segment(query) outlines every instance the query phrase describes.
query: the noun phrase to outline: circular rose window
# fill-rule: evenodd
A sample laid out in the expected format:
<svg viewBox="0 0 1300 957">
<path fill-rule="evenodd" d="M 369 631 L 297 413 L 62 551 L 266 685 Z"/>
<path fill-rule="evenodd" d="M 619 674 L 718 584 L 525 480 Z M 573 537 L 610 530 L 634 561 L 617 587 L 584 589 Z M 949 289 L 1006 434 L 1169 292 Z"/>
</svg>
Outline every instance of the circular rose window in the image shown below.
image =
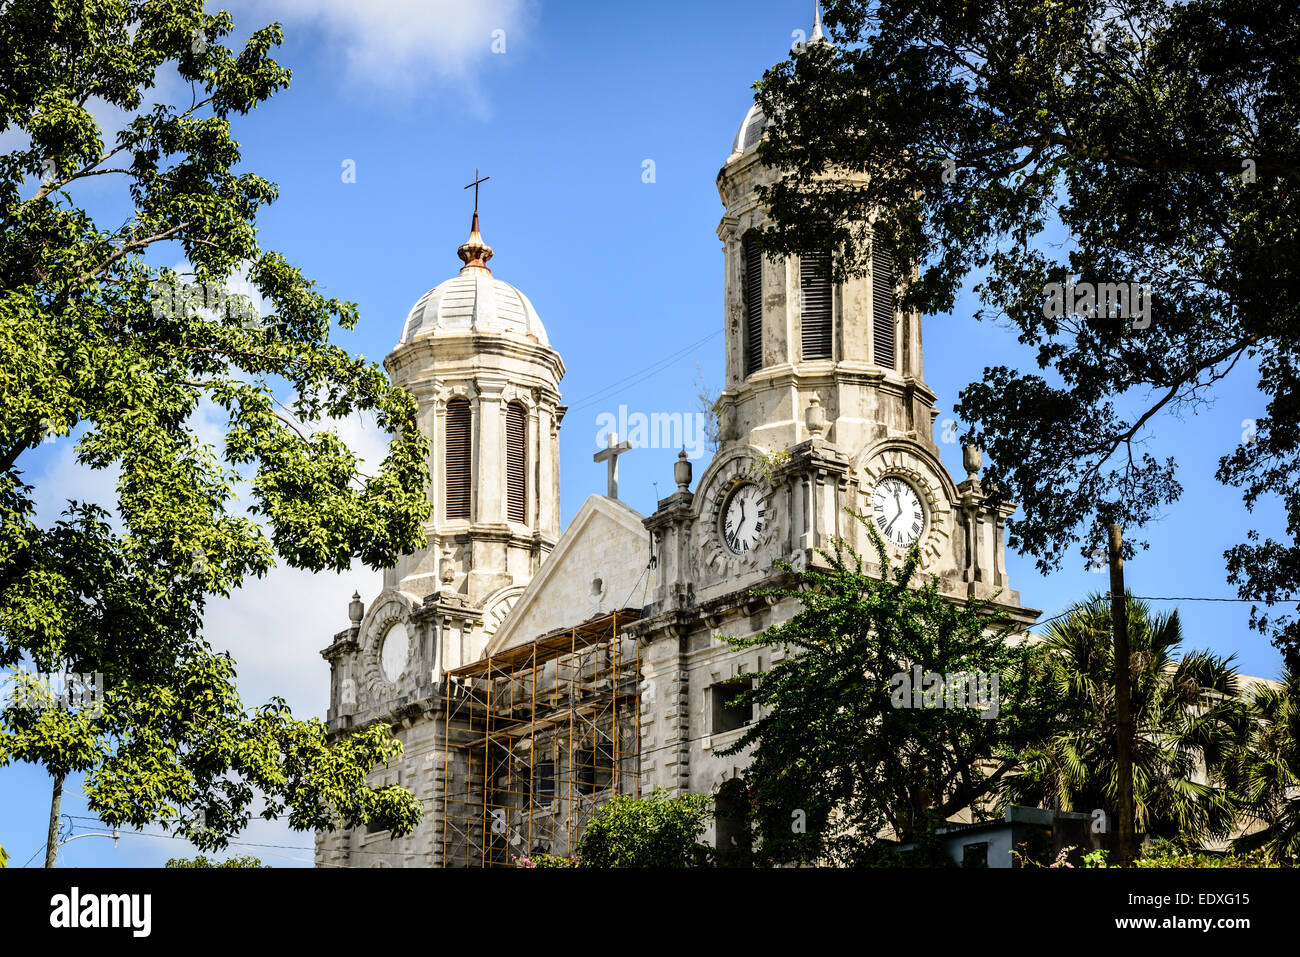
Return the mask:
<svg viewBox="0 0 1300 957">
<path fill-rule="evenodd" d="M 409 638 L 405 625 L 399 622 L 393 625 L 384 636 L 381 649 L 380 660 L 383 673 L 389 682 L 396 683 L 407 665 L 409 650 Z"/>
</svg>

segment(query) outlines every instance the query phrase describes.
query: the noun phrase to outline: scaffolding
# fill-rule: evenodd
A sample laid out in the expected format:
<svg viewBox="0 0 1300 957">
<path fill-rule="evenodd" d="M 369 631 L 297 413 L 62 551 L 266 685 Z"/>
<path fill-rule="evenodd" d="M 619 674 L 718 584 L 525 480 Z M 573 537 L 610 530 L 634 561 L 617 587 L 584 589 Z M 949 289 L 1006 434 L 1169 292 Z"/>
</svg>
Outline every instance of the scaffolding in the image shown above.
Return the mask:
<svg viewBox="0 0 1300 957">
<path fill-rule="evenodd" d="M 640 656 L 638 643 L 618 630 L 640 616 L 634 609 L 607 614 L 576 627 L 551 633 L 531 642 L 448 672 L 443 777 L 443 865 L 449 867 L 513 866 L 517 858 L 542 853 L 572 856 L 585 826 L 599 805 L 615 794 L 640 795 Z"/>
</svg>

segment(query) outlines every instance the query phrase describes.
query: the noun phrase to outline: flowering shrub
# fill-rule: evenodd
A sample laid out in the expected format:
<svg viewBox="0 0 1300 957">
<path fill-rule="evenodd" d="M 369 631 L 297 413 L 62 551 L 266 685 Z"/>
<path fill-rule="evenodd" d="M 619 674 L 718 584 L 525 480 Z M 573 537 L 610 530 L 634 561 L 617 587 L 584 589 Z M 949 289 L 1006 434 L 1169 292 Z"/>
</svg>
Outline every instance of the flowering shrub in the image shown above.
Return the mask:
<svg viewBox="0 0 1300 957">
<path fill-rule="evenodd" d="M 1148 869 L 1245 868 L 1281 868 L 1286 866 L 1261 849 L 1242 854 L 1238 853 L 1214 854 L 1199 850 L 1191 850 L 1173 841 L 1156 838 L 1144 845 L 1143 856 L 1134 862 L 1134 867 Z M 1039 864 L 1018 853 L 1013 853 L 1022 866 L 1054 868 L 1075 868 L 1067 859 L 1075 847 L 1063 847 L 1052 864 Z M 1107 850 L 1095 850 L 1083 855 L 1083 868 L 1110 868 Z"/>
<path fill-rule="evenodd" d="M 1193 852 L 1171 847 L 1162 847 L 1134 862 L 1134 867 L 1149 869 L 1222 868 L 1263 868 L 1276 869 L 1284 866 L 1264 851 L 1257 850 L 1244 854 L 1233 853 L 1221 854 L 1211 854 L 1200 851 Z"/>
</svg>

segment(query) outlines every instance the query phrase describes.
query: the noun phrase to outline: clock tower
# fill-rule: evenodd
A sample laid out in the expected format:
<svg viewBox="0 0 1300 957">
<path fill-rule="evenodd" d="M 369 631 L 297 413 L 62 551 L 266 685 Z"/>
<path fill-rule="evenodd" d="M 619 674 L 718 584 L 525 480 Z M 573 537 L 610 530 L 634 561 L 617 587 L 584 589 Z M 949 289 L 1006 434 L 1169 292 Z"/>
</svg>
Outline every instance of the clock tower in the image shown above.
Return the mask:
<svg viewBox="0 0 1300 957">
<path fill-rule="evenodd" d="M 919 541 L 923 575 L 939 577 L 942 592 L 952 600 L 991 599 L 1012 619 L 1026 626 L 1038 617 L 1009 586 L 1005 565 L 1005 522 L 1014 505 L 991 506 L 980 480 L 981 453 L 966 449 L 962 482 L 948 474 L 933 436 L 937 399 L 922 377 L 922 316 L 898 307 L 901 278 L 886 253 L 876 250 L 867 276 L 834 284 L 829 271 L 837 250 L 812 248 L 775 260 L 765 257 L 750 239 L 769 219 L 756 191 L 779 175 L 759 161 L 757 148 L 768 122 L 755 104 L 744 118 L 716 181 L 724 210 L 717 232 L 722 245 L 726 385 L 714 407 L 719 420 L 719 450 L 697 481 L 684 454 L 677 464 L 677 488 L 645 522 L 653 540 L 654 597 L 630 629 L 643 643 L 641 661 L 652 700 L 642 713 L 642 785 L 680 792 L 717 792 L 742 774 L 748 758 L 716 756 L 754 719 L 729 706 L 738 688 L 781 658 L 783 650 L 761 646 L 737 651 L 718 636 L 751 636 L 792 617 L 800 608 L 792 600 L 774 604 L 753 592 L 783 580 L 776 559 L 804 568 L 825 564 L 819 553 L 841 538 L 863 556 L 869 574 L 879 574 L 871 536 L 850 510 L 874 524 L 895 559 Z M 826 43 L 818 16 L 809 43 Z"/>
</svg>

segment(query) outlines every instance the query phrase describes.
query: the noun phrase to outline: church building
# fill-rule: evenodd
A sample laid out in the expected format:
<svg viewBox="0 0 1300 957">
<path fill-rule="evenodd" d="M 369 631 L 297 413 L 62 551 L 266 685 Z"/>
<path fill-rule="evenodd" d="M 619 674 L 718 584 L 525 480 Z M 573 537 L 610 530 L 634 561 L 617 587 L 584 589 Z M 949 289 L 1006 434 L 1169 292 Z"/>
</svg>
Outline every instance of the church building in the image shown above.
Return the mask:
<svg viewBox="0 0 1300 957">
<path fill-rule="evenodd" d="M 782 650 L 764 646 L 738 651 L 719 636 L 751 636 L 795 615 L 799 607 L 751 595 L 781 580 L 774 559 L 808 568 L 838 536 L 866 556 L 875 552 L 848 508 L 872 518 L 898 557 L 919 540 L 924 566 L 954 601 L 991 598 L 1022 627 L 1039 617 L 1008 584 L 1005 562 L 1005 522 L 1015 507 L 987 505 L 978 450 L 967 449 L 960 482 L 946 471 L 933 436 L 937 398 L 923 379 L 921 316 L 898 309 L 893 263 L 878 251 L 869 276 L 836 285 L 827 276 L 833 250 L 814 249 L 773 262 L 746 239 L 767 217 L 755 189 L 776 177 L 756 156 L 766 119 L 756 104 L 745 117 L 718 176 L 724 310 L 725 385 L 717 401 L 719 449 L 699 475 L 683 452 L 674 469 L 675 490 L 645 517 L 616 498 L 617 445 L 597 456 L 610 462 L 610 494 L 590 496 L 565 530 L 560 527 L 559 449 L 564 367 L 527 295 L 494 275 L 476 209 L 459 272 L 417 300 L 385 365 L 393 381 L 414 393 L 431 450 L 427 546 L 385 572 L 383 591 L 365 604 L 354 595 L 349 624 L 322 653 L 331 666 L 329 729 L 337 737 L 378 721 L 389 723 L 406 748 L 399 762 L 373 772 L 372 783 L 404 785 L 425 805 L 423 823 L 407 838 L 357 829 L 316 835 L 318 866 L 503 866 L 534 853 L 571 854 L 591 813 L 614 793 L 718 793 L 741 786 L 746 759 L 718 756 L 757 715 L 730 704 L 738 690 L 780 658 Z M 725 818 L 705 836 L 725 852 L 736 844 Z M 826 44 L 818 19 L 809 42 Z"/>
</svg>

